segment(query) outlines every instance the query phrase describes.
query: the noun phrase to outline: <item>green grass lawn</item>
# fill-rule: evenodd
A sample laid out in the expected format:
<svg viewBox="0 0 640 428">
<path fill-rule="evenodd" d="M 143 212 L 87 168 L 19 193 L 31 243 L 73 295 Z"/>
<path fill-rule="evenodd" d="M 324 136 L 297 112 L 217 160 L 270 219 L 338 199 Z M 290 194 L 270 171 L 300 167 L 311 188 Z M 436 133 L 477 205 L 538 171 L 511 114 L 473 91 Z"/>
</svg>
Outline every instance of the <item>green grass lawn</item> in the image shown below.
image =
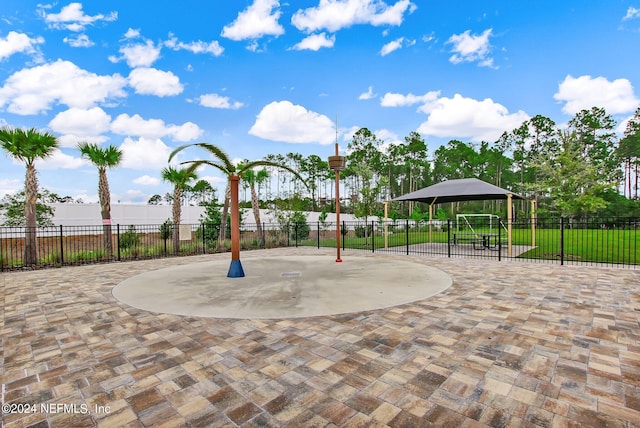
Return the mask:
<svg viewBox="0 0 640 428">
<path fill-rule="evenodd" d="M 640 230 L 569 229 L 565 229 L 563 242 L 564 250 L 564 259 L 576 261 L 633 264 L 640 264 Z M 559 229 L 536 229 L 536 247 L 521 254 L 518 258 L 560 260 L 561 251 L 561 235 Z M 449 236 L 446 232 L 432 230 L 430 241 L 428 230 L 412 230 L 408 233 L 401 231 L 389 235 L 388 240 L 389 247 L 407 246 L 407 236 L 409 245 L 429 242 L 447 244 Z M 372 244 L 377 249 L 384 247 L 384 236 L 380 231 L 373 236 L 362 238 L 349 236 L 344 239 L 344 247 L 351 249 L 372 249 Z M 530 229 L 514 229 L 512 235 L 512 245 L 532 246 L 531 233 Z M 335 240 L 333 232 L 327 232 L 321 235 L 320 247 L 335 247 Z M 317 238 L 299 242 L 298 245 L 318 246 Z M 504 246 L 506 244 L 507 232 L 501 231 Z M 475 230 L 478 234 L 486 233 L 490 231 Z M 452 240 L 454 231 L 450 235 Z"/>
<path fill-rule="evenodd" d="M 591 229 L 569 229 L 564 231 L 563 243 L 565 260 L 614 263 L 635 264 L 640 263 L 640 230 L 613 230 Z M 521 258 L 560 259 L 561 238 L 560 231 L 556 229 L 542 229 L 536 231 L 536 248 L 520 255 Z M 513 243 L 515 245 L 531 245 L 531 238 L 522 233 L 515 233 Z"/>
</svg>

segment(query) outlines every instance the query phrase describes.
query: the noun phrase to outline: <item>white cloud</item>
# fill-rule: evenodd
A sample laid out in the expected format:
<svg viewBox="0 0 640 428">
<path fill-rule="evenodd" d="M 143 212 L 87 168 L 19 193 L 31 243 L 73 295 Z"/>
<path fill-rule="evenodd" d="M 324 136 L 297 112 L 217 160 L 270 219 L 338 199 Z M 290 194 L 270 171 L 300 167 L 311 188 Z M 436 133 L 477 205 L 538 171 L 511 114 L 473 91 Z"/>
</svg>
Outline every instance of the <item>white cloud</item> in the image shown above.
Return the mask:
<svg viewBox="0 0 640 428">
<path fill-rule="evenodd" d="M 428 114 L 428 120 L 421 124 L 417 130 L 420 134 L 439 137 L 460 138 L 468 138 L 476 142 L 485 141 L 492 142 L 497 140 L 504 131 L 514 129 L 520 125 L 530 117 L 523 111 L 511 113 L 502 105 L 488 98 L 480 101 L 455 94 L 453 98 L 442 97 L 435 102 L 424 106 L 420 110 Z"/>
<path fill-rule="evenodd" d="M 122 47 L 118 50 L 122 54 L 120 57 L 112 56 L 108 57 L 110 61 L 116 63 L 122 60 L 125 60 L 129 67 L 135 68 L 136 67 L 150 67 L 160 56 L 161 46 L 155 46 L 153 42 L 147 39 L 144 44 L 139 43 L 137 44 L 131 44 Z"/>
<path fill-rule="evenodd" d="M 296 50 L 309 50 L 318 51 L 319 49 L 324 47 L 329 48 L 333 47 L 335 43 L 335 35 L 328 36 L 323 31 L 323 33 L 311 35 L 305 38 L 301 41 L 292 47 L 291 49 Z"/>
<path fill-rule="evenodd" d="M 199 102 L 202 106 L 211 108 L 226 109 L 238 109 L 244 106 L 244 104 L 240 102 L 236 101 L 232 101 L 227 97 L 213 93 L 211 94 L 206 94 L 199 97 Z"/>
<path fill-rule="evenodd" d="M 452 49 L 453 54 L 449 59 L 451 63 L 458 64 L 464 62 L 478 62 L 480 66 L 484 66 L 493 67 L 493 60 L 490 56 L 491 50 L 489 39 L 492 35 L 492 28 L 485 30 L 481 35 L 471 35 L 469 29 L 463 33 L 451 36 L 446 43 L 454 45 Z"/>
<path fill-rule="evenodd" d="M 101 135 L 82 135 L 70 134 L 66 134 L 59 137 L 58 138 L 59 145 L 62 147 L 75 148 L 79 142 L 85 142 L 99 145 L 105 142 L 109 139 L 107 136 Z"/>
<path fill-rule="evenodd" d="M 95 43 L 91 41 L 87 35 L 85 34 L 81 34 L 76 37 L 66 37 L 62 40 L 68 44 L 72 47 L 90 47 L 95 45 Z"/>
<path fill-rule="evenodd" d="M 391 146 L 395 146 L 404 144 L 404 141 L 400 138 L 399 138 L 397 134 L 389 130 L 385 129 L 381 129 L 379 130 L 375 130 L 374 133 L 376 137 L 383 141 L 379 148 L 380 151 L 384 153 L 388 153 Z"/>
<path fill-rule="evenodd" d="M 635 110 L 640 104 L 640 100 L 635 96 L 633 88 L 629 80 L 622 78 L 610 81 L 603 77 L 597 77 L 593 78 L 588 75 L 584 75 L 577 78 L 568 75 L 559 85 L 558 92 L 554 95 L 554 99 L 565 103 L 562 109 L 564 113 L 572 115 L 584 109 L 590 109 L 594 107 L 604 108 L 610 114 L 618 114 L 627 113 Z"/>
<path fill-rule="evenodd" d="M 137 94 L 146 95 L 153 95 L 161 97 L 167 96 L 171 96 L 179 94 L 183 91 L 183 87 L 178 77 L 170 71 L 163 71 L 152 68 L 135 68 L 129 75 L 129 83 L 134 89 Z"/>
<path fill-rule="evenodd" d="M 310 111 L 299 105 L 295 105 L 288 101 L 281 101 L 267 104 L 258 115 L 254 124 L 248 134 L 269 140 L 293 143 L 312 143 L 329 144 L 333 142 L 335 137 L 334 123 L 326 116 Z"/>
<path fill-rule="evenodd" d="M 13 194 L 19 191 L 24 188 L 24 182 L 18 179 L 0 179 L 0 198 L 7 194 Z"/>
<path fill-rule="evenodd" d="M 619 135 L 623 135 L 626 129 L 629 122 L 633 117 L 633 115 L 631 115 L 621 120 L 616 127 L 615 130 Z"/>
<path fill-rule="evenodd" d="M 69 107 L 88 108 L 111 99 L 126 96 L 126 92 L 122 89 L 126 86 L 126 79 L 118 74 L 110 75 L 98 75 L 79 68 L 69 61 L 58 60 L 55 62 L 20 70 L 9 77 L 0 91 L 0 108 L 7 104 L 9 112 L 22 115 L 29 115 L 36 114 L 49 110 L 54 103 L 64 104 Z"/>
<path fill-rule="evenodd" d="M 398 143 L 402 143 L 402 139 L 398 138 L 397 134 L 392 131 L 385 129 L 381 129 L 379 130 L 375 130 L 374 133 L 376 137 L 385 142 L 397 144 Z"/>
<path fill-rule="evenodd" d="M 158 178 L 152 177 L 148 175 L 144 175 L 139 177 L 138 177 L 133 180 L 133 183 L 148 186 L 153 186 L 157 185 L 161 182 Z"/>
<path fill-rule="evenodd" d="M 80 192 L 75 192 L 71 195 L 74 200 L 78 201 L 82 201 L 82 203 L 86 203 L 97 204 L 99 203 L 99 197 L 97 193 L 90 195 L 84 191 L 78 191 Z M 112 203 L 116 203 L 114 202 L 112 198 Z"/>
<path fill-rule="evenodd" d="M 368 86 L 368 91 L 363 93 L 359 95 L 358 99 L 361 100 L 368 100 L 373 98 L 377 96 L 377 94 L 375 94 L 374 95 L 372 86 Z"/>
<path fill-rule="evenodd" d="M 65 111 L 58 113 L 49 123 L 49 127 L 56 132 L 64 134 L 68 133 L 72 133 L 80 135 L 96 135 L 101 134 L 109 130 L 111 118 L 101 107 L 94 107 L 89 109 L 71 108 Z"/>
<path fill-rule="evenodd" d="M 199 178 L 207 181 L 212 184 L 222 184 L 220 183 L 226 184 L 228 178 L 224 177 L 214 176 L 210 176 L 206 175 L 208 176 L 203 176 Z"/>
<path fill-rule="evenodd" d="M 146 193 L 139 190 L 133 189 L 129 189 L 123 194 L 114 194 L 111 199 L 113 204 L 114 202 L 121 203 L 138 204 L 146 202 L 150 196 Z"/>
<path fill-rule="evenodd" d="M 195 54 L 201 54 L 206 53 L 211 54 L 214 56 L 221 56 L 225 49 L 221 47 L 218 41 L 214 41 L 207 43 L 202 41 L 198 41 L 187 43 L 181 42 L 175 37 L 170 35 L 170 39 L 165 42 L 164 45 L 169 48 L 176 51 L 181 50 L 187 50 Z"/>
<path fill-rule="evenodd" d="M 295 27 L 302 31 L 313 32 L 325 29 L 331 32 L 335 32 L 343 28 L 349 27 L 355 24 L 368 24 L 376 26 L 385 25 L 400 25 L 404 18 L 404 14 L 413 12 L 416 6 L 408 0 L 401 0 L 390 6 L 379 0 L 321 0 L 318 6 L 296 11 L 291 20 Z"/>
<path fill-rule="evenodd" d="M 250 39 L 257 39 L 266 36 L 278 36 L 284 34 L 284 29 L 278 22 L 281 13 L 279 9 L 279 0 L 254 0 L 254 3 L 238 14 L 237 18 L 230 24 L 224 27 L 221 34 L 224 37 L 236 41 Z"/>
<path fill-rule="evenodd" d="M 181 125 L 169 125 L 169 135 L 172 136 L 173 140 L 180 142 L 186 142 L 194 140 L 202 135 L 203 131 L 195 123 L 191 122 L 186 122 Z"/>
<path fill-rule="evenodd" d="M 629 7 L 627 11 L 625 16 L 623 17 L 623 21 L 629 20 L 632 19 L 640 18 L 640 9 L 633 7 Z"/>
<path fill-rule="evenodd" d="M 424 43 L 429 43 L 437 40 L 434 33 L 433 32 L 427 35 L 423 35 L 421 39 Z"/>
<path fill-rule="evenodd" d="M 440 94 L 440 91 L 431 91 L 421 95 L 415 95 L 411 93 L 404 95 L 396 93 L 385 93 L 381 100 L 381 106 L 386 107 L 393 107 L 408 106 L 418 104 L 427 105 L 437 101 Z"/>
<path fill-rule="evenodd" d="M 401 37 L 384 45 L 381 50 L 380 53 L 381 56 L 385 56 L 392 52 L 401 48 L 402 48 L 402 44 L 404 40 L 405 39 Z"/>
<path fill-rule="evenodd" d="M 152 119 L 146 120 L 137 114 L 130 116 L 126 114 L 120 114 L 111 124 L 111 131 L 116 134 L 131 136 L 137 136 L 149 139 L 158 139 L 165 136 L 169 136 L 176 141 L 184 142 L 191 141 L 199 137 L 203 132 L 197 125 L 191 122 L 187 122 L 181 125 L 166 125 L 164 121 L 160 119 Z"/>
<path fill-rule="evenodd" d="M 39 55 L 39 51 L 37 49 L 37 45 L 44 43 L 44 38 L 42 37 L 31 38 L 25 34 L 12 31 L 10 31 L 5 38 L 0 38 L 0 60 L 7 58 L 16 53 L 20 53 L 21 52 L 33 55 Z"/>
<path fill-rule="evenodd" d="M 50 156 L 44 159 L 39 159 L 35 162 L 38 169 L 46 170 L 65 169 L 76 169 L 87 165 L 87 161 L 86 161 L 80 157 L 75 157 L 64 153 L 59 149 L 55 149 Z"/>
<path fill-rule="evenodd" d="M 125 168 L 139 170 L 160 169 L 167 166 L 169 154 L 171 153 L 171 149 L 160 139 L 150 139 L 141 137 L 137 140 L 127 137 L 119 148 L 123 151 L 122 166 Z"/>
<path fill-rule="evenodd" d="M 107 15 L 99 14 L 92 16 L 86 15 L 82 9 L 83 7 L 81 3 L 75 2 L 63 7 L 59 13 L 55 13 L 45 14 L 44 9 L 40 9 L 39 12 L 51 28 L 64 29 L 75 32 L 83 31 L 87 26 L 99 21 L 116 21 L 118 16 L 116 12 L 112 12 Z"/>
<path fill-rule="evenodd" d="M 111 117 L 99 107 L 94 107 L 90 109 L 71 108 L 65 111 L 58 113 L 49 123 L 49 127 L 56 132 L 62 134 L 58 139 L 62 147 L 76 147 L 78 142 L 83 141 L 94 143 L 104 142 L 107 138 L 101 135 L 109 130 L 110 127 Z"/>
<path fill-rule="evenodd" d="M 125 34 L 124 33 L 124 38 L 127 39 L 132 39 L 140 37 L 141 34 L 139 29 L 137 29 L 129 28 Z"/>
</svg>

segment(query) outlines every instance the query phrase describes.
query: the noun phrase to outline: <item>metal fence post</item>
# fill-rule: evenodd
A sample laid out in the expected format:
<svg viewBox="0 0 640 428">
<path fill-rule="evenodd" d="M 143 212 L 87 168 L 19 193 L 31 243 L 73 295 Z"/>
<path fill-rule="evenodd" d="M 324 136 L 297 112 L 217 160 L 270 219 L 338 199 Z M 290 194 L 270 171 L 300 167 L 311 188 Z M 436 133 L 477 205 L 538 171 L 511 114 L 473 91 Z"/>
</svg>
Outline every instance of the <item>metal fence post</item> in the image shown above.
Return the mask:
<svg viewBox="0 0 640 428">
<path fill-rule="evenodd" d="M 294 224 L 295 242 L 295 247 L 297 248 L 298 246 L 299 232 L 298 228 L 299 224 L 299 222 L 297 222 Z"/>
<path fill-rule="evenodd" d="M 372 219 L 371 226 L 371 230 L 372 248 L 372 252 L 375 252 L 375 225 L 373 220 Z"/>
<path fill-rule="evenodd" d="M 202 224 L 202 236 L 203 250 L 203 254 L 206 254 L 206 226 L 204 222 Z"/>
<path fill-rule="evenodd" d="M 409 221 L 410 220 L 406 219 L 405 230 L 406 248 L 406 255 L 409 255 Z"/>
<path fill-rule="evenodd" d="M 120 261 L 121 261 L 120 242 L 120 226 L 118 223 L 116 228 L 117 232 L 117 260 Z"/>
<path fill-rule="evenodd" d="M 320 249 L 320 223 L 318 220 L 317 225 L 317 248 Z"/>
<path fill-rule="evenodd" d="M 451 219 L 447 219 L 447 250 L 448 258 L 451 258 Z"/>
<path fill-rule="evenodd" d="M 498 222 L 497 226 L 498 232 L 498 240 L 497 244 L 498 248 L 498 261 L 501 261 L 501 252 L 502 248 L 501 243 L 501 220 L 499 216 L 498 218 Z"/>
<path fill-rule="evenodd" d="M 564 220 L 565 218 L 561 216 L 560 219 L 560 259 L 561 265 L 564 265 Z"/>
<path fill-rule="evenodd" d="M 60 265 L 63 266 L 64 266 L 64 254 L 63 235 L 63 225 L 60 225 L 59 230 L 60 228 Z"/>
<path fill-rule="evenodd" d="M 341 233 L 344 235 L 340 238 L 342 238 L 342 249 L 344 252 L 345 248 L 345 244 L 347 233 L 346 224 L 345 226 L 345 221 L 342 222 L 342 226 Z"/>
</svg>

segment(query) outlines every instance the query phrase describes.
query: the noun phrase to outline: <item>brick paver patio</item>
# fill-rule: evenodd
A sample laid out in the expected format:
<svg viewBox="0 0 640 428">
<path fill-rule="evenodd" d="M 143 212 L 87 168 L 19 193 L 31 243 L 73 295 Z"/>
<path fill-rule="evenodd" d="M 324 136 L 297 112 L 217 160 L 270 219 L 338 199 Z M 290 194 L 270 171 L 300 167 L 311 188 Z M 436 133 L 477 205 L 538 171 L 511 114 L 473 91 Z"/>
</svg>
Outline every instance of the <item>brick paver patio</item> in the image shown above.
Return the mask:
<svg viewBox="0 0 640 428">
<path fill-rule="evenodd" d="M 13 413 L 2 415 L 5 427 L 139 426 L 152 427 L 209 426 L 278 427 L 381 426 L 402 427 L 439 426 L 458 427 L 640 427 L 640 271 L 476 260 L 393 256 L 435 266 L 453 276 L 453 287 L 430 299 L 387 309 L 343 315 L 281 320 L 213 319 L 151 313 L 126 306 L 112 297 L 110 289 L 125 278 L 152 269 L 230 256 L 225 254 L 0 274 L 2 401 Z M 296 248 L 242 253 L 243 260 L 268 255 L 315 254 L 331 257 L 332 252 Z"/>
</svg>

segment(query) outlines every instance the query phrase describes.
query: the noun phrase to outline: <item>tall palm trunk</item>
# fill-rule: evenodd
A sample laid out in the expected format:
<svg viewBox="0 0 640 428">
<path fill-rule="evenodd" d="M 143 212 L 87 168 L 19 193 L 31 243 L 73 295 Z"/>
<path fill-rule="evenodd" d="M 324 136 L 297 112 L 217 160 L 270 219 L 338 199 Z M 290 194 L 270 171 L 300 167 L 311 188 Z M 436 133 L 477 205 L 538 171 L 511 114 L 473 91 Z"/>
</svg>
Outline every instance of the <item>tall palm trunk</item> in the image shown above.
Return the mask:
<svg viewBox="0 0 640 428">
<path fill-rule="evenodd" d="M 99 196 L 101 207 L 101 216 L 103 224 L 103 239 L 106 256 L 111 257 L 113 248 L 112 239 L 112 230 L 110 210 L 110 192 L 105 168 L 99 168 L 99 182 L 98 186 L 99 192 Z"/>
<path fill-rule="evenodd" d="M 221 222 L 219 236 L 219 246 L 222 246 L 226 237 L 227 221 L 229 209 L 231 194 L 230 182 L 228 180 L 225 192 L 225 196 L 223 209 L 221 217 Z"/>
<path fill-rule="evenodd" d="M 251 199 L 253 212 L 255 219 L 257 232 L 259 237 L 260 247 L 264 247 L 265 242 L 263 229 L 262 229 L 260 216 L 259 205 L 259 201 L 255 187 L 253 179 L 250 183 Z"/>
<path fill-rule="evenodd" d="M 26 224 L 24 256 L 24 265 L 30 266 L 37 264 L 37 240 L 36 236 L 37 232 L 36 202 L 37 202 L 38 184 L 37 176 L 35 166 L 33 162 L 29 162 L 26 167 L 25 184 L 25 197 L 26 197 L 24 209 Z"/>
<path fill-rule="evenodd" d="M 172 211 L 174 227 L 173 230 L 173 246 L 174 254 L 177 255 L 180 250 L 180 239 L 179 232 L 180 234 L 181 211 L 181 189 L 179 186 L 175 186 L 174 189 Z"/>
</svg>

